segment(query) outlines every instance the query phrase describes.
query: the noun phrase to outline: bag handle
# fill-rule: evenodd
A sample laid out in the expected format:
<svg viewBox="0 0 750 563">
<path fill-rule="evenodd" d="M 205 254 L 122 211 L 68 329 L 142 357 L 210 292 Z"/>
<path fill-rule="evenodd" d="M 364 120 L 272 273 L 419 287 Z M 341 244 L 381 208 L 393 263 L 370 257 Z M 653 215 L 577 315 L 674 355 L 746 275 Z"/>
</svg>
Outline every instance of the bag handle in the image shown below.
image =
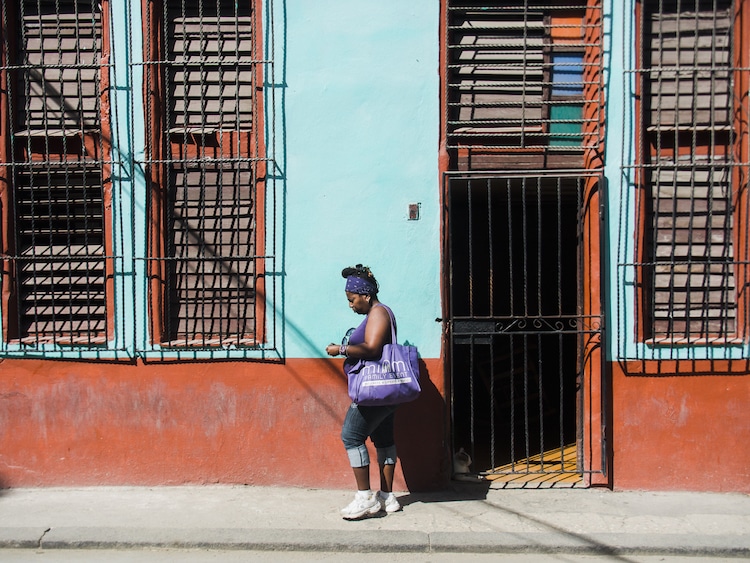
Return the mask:
<svg viewBox="0 0 750 563">
<path fill-rule="evenodd" d="M 393 314 L 389 307 L 379 302 L 376 306 L 380 306 L 384 307 L 389 315 L 391 328 L 392 344 L 398 344 L 397 339 L 395 325 L 395 319 Z"/>
</svg>

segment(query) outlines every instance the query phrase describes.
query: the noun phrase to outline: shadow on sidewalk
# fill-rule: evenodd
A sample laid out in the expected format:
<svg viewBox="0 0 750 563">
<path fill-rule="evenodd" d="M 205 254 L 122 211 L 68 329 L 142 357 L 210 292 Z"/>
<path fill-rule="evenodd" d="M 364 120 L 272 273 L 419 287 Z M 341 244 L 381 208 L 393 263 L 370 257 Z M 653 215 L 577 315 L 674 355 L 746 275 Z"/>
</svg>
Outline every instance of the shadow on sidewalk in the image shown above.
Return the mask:
<svg viewBox="0 0 750 563">
<path fill-rule="evenodd" d="M 453 502 L 468 501 L 487 500 L 487 493 L 490 487 L 491 481 L 471 482 L 466 482 L 452 481 L 445 490 L 430 492 L 411 492 L 397 498 L 403 507 L 417 502 L 428 503 Z"/>
<path fill-rule="evenodd" d="M 513 516 L 520 521 L 531 524 L 540 531 L 528 535 L 533 536 L 540 533 L 548 537 L 554 536 L 568 539 L 584 551 L 601 556 L 605 556 L 612 561 L 632 563 L 634 560 L 625 556 L 617 546 L 610 545 L 587 534 L 573 532 L 565 528 L 540 519 L 522 511 L 501 505 L 487 498 L 490 487 L 492 481 L 474 482 L 451 481 L 449 487 L 442 491 L 419 493 L 410 493 L 398 497 L 399 502 L 404 506 L 416 503 L 431 503 L 473 501 L 481 501 L 483 505 L 499 512 Z M 456 518 L 464 518 L 467 516 L 456 511 Z M 496 529 L 497 533 L 508 533 L 508 530 Z M 545 545 L 540 543 L 536 548 L 544 549 Z M 482 525 L 489 525 L 485 518 Z"/>
</svg>

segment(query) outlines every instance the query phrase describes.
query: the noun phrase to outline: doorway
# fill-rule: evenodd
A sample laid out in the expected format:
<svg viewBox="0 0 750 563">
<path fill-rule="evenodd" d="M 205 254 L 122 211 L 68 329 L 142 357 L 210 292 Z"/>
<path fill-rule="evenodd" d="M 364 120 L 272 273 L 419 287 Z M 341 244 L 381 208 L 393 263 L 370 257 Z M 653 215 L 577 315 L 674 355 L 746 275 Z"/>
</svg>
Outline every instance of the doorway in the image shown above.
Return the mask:
<svg viewBox="0 0 750 563">
<path fill-rule="evenodd" d="M 583 250 L 585 195 L 591 179 L 581 175 L 526 173 L 522 175 L 455 175 L 446 177 L 447 268 L 449 292 L 449 314 L 451 427 L 453 452 L 463 450 L 471 459 L 470 472 L 492 477 L 504 474 L 579 474 L 583 471 L 581 446 L 585 412 L 582 393 L 587 344 L 601 326 L 584 315 L 585 282 Z"/>
</svg>

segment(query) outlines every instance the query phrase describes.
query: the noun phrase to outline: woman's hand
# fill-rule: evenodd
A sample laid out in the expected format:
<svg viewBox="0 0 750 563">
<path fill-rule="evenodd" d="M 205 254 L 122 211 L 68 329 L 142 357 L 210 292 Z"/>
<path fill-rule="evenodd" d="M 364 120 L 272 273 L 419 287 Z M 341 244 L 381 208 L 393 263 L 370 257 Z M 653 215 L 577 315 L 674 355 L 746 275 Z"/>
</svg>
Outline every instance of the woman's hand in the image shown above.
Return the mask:
<svg viewBox="0 0 750 563">
<path fill-rule="evenodd" d="M 326 348 L 326 352 L 328 355 L 333 357 L 338 355 L 340 350 L 340 346 L 333 343 L 330 343 Z"/>
</svg>

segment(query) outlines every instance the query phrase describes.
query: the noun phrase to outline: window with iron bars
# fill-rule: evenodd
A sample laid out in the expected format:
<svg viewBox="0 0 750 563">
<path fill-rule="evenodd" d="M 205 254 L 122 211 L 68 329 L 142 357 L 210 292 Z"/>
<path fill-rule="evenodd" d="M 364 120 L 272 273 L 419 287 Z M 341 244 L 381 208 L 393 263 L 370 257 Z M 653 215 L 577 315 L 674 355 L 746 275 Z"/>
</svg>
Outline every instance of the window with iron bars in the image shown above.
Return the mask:
<svg viewBox="0 0 750 563">
<path fill-rule="evenodd" d="M 0 172 L 3 234 L 4 340 L 32 346 L 50 343 L 98 346 L 112 337 L 108 309 L 112 269 L 111 246 L 104 210 L 110 194 L 109 150 L 106 126 L 102 119 L 102 105 L 107 93 L 101 78 L 109 72 L 100 62 L 108 48 L 105 18 L 107 2 L 89 0 L 24 0 L 2 3 L 2 60 L 0 104 L 3 126 L 0 135 Z"/>
<path fill-rule="evenodd" d="M 148 282 L 147 325 L 141 331 L 151 336 L 149 343 L 127 353 L 170 349 L 229 348 L 258 349 L 266 344 L 264 264 L 274 257 L 265 254 L 266 154 L 263 117 L 264 69 L 273 65 L 262 59 L 261 2 L 153 0 L 130 6 L 127 23 L 111 20 L 108 0 L 17 0 L 2 3 L 0 78 L 0 200 L 2 207 L 2 296 L 4 351 L 98 350 L 131 345 L 123 317 L 140 316 L 136 285 Z M 128 74 L 128 89 L 143 76 L 144 107 L 113 103 L 123 85 L 110 82 Z M 132 181 L 127 170 L 139 170 L 144 165 L 149 196 L 146 209 L 117 183 Z M 143 137 L 146 160 L 135 162 L 133 154 L 115 145 Z M 129 257 L 147 265 L 143 282 L 120 275 L 128 269 Z M 140 123 L 130 112 L 143 113 L 146 129 L 128 130 L 124 142 L 122 124 Z M 147 232 L 146 255 L 136 250 L 141 233 L 129 230 L 141 224 Z M 112 36 L 129 50 L 143 49 L 144 64 L 136 52 L 114 54 Z M 143 44 L 127 43 L 134 26 L 143 24 Z M 117 72 L 118 65 L 130 65 L 128 72 Z"/>
<path fill-rule="evenodd" d="M 552 3 L 536 0 L 492 2 L 475 2 L 468 0 L 449 0 L 448 5 L 448 29 L 447 138 L 452 170 L 582 168 L 587 166 L 585 155 L 587 151 L 596 151 L 601 140 L 601 7 L 598 1 L 561 1 Z"/>
<path fill-rule="evenodd" d="M 263 340 L 263 226 L 262 219 L 265 167 L 262 127 L 262 72 L 260 56 L 259 11 L 254 0 L 199 0 L 189 3 L 178 0 L 155 0 L 147 2 L 149 12 L 144 33 L 148 63 L 146 113 L 151 134 L 147 140 L 147 166 L 149 173 L 152 228 L 149 233 L 150 335 L 164 347 L 252 346 Z"/>
<path fill-rule="evenodd" d="M 740 15 L 747 10 L 745 3 L 728 0 L 666 0 L 638 5 L 640 67 L 637 71 L 639 144 L 636 177 L 639 188 L 638 223 L 641 227 L 638 249 L 641 258 L 636 277 L 640 317 L 635 324 L 641 338 L 654 343 L 725 343 L 743 334 L 747 307 L 742 304 L 747 247 L 739 231 L 744 229 L 747 174 L 747 55 Z"/>
</svg>

